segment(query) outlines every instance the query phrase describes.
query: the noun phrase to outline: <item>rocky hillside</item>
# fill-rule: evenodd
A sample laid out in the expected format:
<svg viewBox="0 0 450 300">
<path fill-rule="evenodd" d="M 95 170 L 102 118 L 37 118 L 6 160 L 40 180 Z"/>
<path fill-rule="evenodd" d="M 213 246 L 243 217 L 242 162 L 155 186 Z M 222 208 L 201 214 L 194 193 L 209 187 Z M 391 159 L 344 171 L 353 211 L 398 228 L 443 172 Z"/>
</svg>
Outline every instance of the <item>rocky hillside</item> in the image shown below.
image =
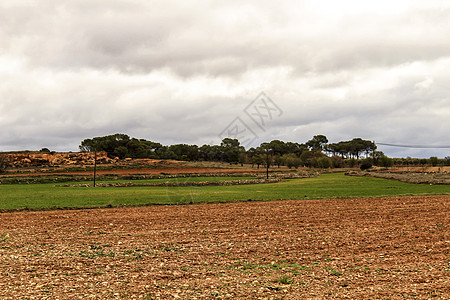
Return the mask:
<svg viewBox="0 0 450 300">
<path fill-rule="evenodd" d="M 28 166 L 51 165 L 90 165 L 94 164 L 94 158 L 95 154 L 91 152 L 81 153 L 54 153 L 32 152 L 25 152 L 21 153 L 12 153 L 6 154 L 8 160 L 11 166 Z M 97 163 L 110 163 L 116 161 L 107 157 L 107 153 L 103 152 L 97 152 Z"/>
</svg>

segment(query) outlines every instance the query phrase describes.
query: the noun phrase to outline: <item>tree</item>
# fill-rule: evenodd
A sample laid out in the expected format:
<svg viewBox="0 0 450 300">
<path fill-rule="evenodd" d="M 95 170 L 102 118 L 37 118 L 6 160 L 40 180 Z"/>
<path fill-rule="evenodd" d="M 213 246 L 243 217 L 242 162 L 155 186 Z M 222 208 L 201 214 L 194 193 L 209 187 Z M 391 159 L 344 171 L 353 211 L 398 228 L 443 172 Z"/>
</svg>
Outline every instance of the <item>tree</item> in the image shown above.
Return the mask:
<svg viewBox="0 0 450 300">
<path fill-rule="evenodd" d="M 307 150 L 309 151 L 304 151 L 300 156 L 300 158 L 302 162 L 305 167 L 322 167 L 322 162 L 319 162 L 319 159 L 323 157 L 328 158 L 327 156 L 320 151 L 311 151 Z M 331 159 L 329 162 L 330 166 L 331 164 Z M 328 164 L 328 162 L 325 163 Z"/>
<path fill-rule="evenodd" d="M 239 155 L 241 152 L 245 152 L 245 148 L 242 146 L 240 146 L 240 142 L 236 139 L 226 138 L 224 138 L 221 143 L 221 147 L 223 152 L 223 157 L 226 162 L 233 163 L 237 163 L 239 160 Z"/>
<path fill-rule="evenodd" d="M 128 148 L 127 145 L 130 140 L 129 136 L 125 134 L 121 134 L 117 133 L 117 134 L 101 137 L 95 137 L 92 139 L 86 139 L 82 141 L 79 147 L 82 152 L 102 151 L 107 153 L 109 157 L 113 157 L 117 156 L 122 159 L 128 152 Z M 127 149 L 125 152 L 123 148 Z"/>
<path fill-rule="evenodd" d="M 118 157 L 122 159 L 128 156 L 128 151 L 127 147 L 123 146 L 120 146 L 114 149 L 114 154 Z"/>
<path fill-rule="evenodd" d="M 359 159 L 359 157 L 363 152 L 365 150 L 365 146 L 364 141 L 360 138 L 355 138 L 349 142 L 349 153 L 354 157 L 356 157 L 356 159 Z"/>
<path fill-rule="evenodd" d="M 377 148 L 376 144 L 374 142 L 367 140 L 363 140 L 364 151 L 367 158 L 368 157 L 374 153 Z"/>
<path fill-rule="evenodd" d="M 444 163 L 446 166 L 450 166 L 450 156 L 446 156 L 444 159 Z"/>
<path fill-rule="evenodd" d="M 313 152 L 308 150 L 309 151 L 305 151 L 300 155 L 300 159 L 305 167 L 312 167 L 313 165 L 314 154 Z"/>
<path fill-rule="evenodd" d="M 304 144 L 300 144 L 291 142 L 287 142 L 285 145 L 285 153 L 292 153 L 298 155 L 296 156 L 300 156 L 303 152 L 308 150 L 308 147 Z"/>
<path fill-rule="evenodd" d="M 176 156 L 176 159 L 181 160 L 193 161 L 197 161 L 199 157 L 199 151 L 198 146 L 194 145 L 182 144 L 177 144 L 169 146 L 169 150 L 173 152 Z"/>
<path fill-rule="evenodd" d="M 206 161 L 222 161 L 223 159 L 222 147 L 217 145 L 213 145 L 213 146 L 205 144 L 198 149 L 199 155 L 199 159 Z"/>
<path fill-rule="evenodd" d="M 350 141 L 341 141 L 341 142 L 329 144 L 326 147 L 326 151 L 331 153 L 333 156 L 336 155 L 340 155 L 342 159 L 343 158 L 346 158 L 350 156 L 351 150 L 351 146 Z"/>
<path fill-rule="evenodd" d="M 175 153 L 168 148 L 170 147 L 165 146 L 161 146 L 156 152 L 158 158 L 165 159 L 177 159 L 177 157 Z"/>
<path fill-rule="evenodd" d="M 258 170 L 260 166 L 260 165 L 264 164 L 264 158 L 262 154 L 254 154 L 251 158 L 252 168 L 256 163 Z"/>
<path fill-rule="evenodd" d="M 431 157 L 430 156 L 429 161 L 432 166 L 437 166 L 439 164 L 439 160 L 438 157 Z"/>
<path fill-rule="evenodd" d="M 91 139 L 86 139 L 82 141 L 79 147 L 80 151 L 85 152 L 92 152 L 97 151 L 106 152 L 110 158 L 116 157 L 122 158 L 126 157 L 135 158 L 160 158 L 159 154 L 164 153 L 164 157 L 167 151 L 160 143 L 157 143 L 143 139 L 130 138 L 127 134 L 115 134 L 101 137 L 95 137 Z"/>
<path fill-rule="evenodd" d="M 253 147 L 251 147 L 247 152 L 248 157 L 249 161 L 252 165 L 252 169 L 253 168 L 257 161 L 256 157 L 258 154 L 255 148 Z M 259 166 L 258 167 L 259 169 Z"/>
<path fill-rule="evenodd" d="M 7 155 L 5 154 L 0 154 L 0 174 L 5 172 L 6 170 L 9 166 L 9 159 Z"/>
<path fill-rule="evenodd" d="M 364 140 L 360 138 L 354 138 L 354 139 L 350 141 L 350 153 L 359 160 L 360 155 L 364 153 L 365 153 L 367 157 L 377 149 L 376 145 L 372 141 Z"/>
<path fill-rule="evenodd" d="M 280 167 L 283 163 L 284 162 L 281 155 L 279 154 L 275 154 L 273 157 L 273 163 L 277 165 L 278 167 L 279 169 Z"/>
<path fill-rule="evenodd" d="M 213 145 L 211 148 L 211 154 L 213 158 L 214 161 L 224 161 L 224 154 L 223 147 L 218 145 Z"/>
<path fill-rule="evenodd" d="M 288 153 L 288 150 L 285 142 L 278 140 L 273 140 L 267 144 L 267 146 L 274 155 L 282 155 Z"/>
<path fill-rule="evenodd" d="M 374 153 L 377 147 L 375 143 L 370 141 L 359 138 L 355 138 L 350 141 L 343 141 L 336 143 L 329 144 L 325 146 L 325 150 L 333 155 L 339 155 L 343 158 L 351 158 L 353 157 L 359 159 L 360 155 L 365 154 L 367 158 L 367 156 Z"/>
<path fill-rule="evenodd" d="M 152 142 L 144 139 L 140 139 L 132 138 L 126 145 L 126 146 L 128 150 L 128 156 L 132 158 L 158 158 L 157 155 L 157 150 L 163 146 L 159 143 Z"/>
<path fill-rule="evenodd" d="M 383 152 L 381 151 L 375 151 L 372 153 L 373 163 L 376 165 L 378 165 L 378 161 L 384 156 L 385 156 Z"/>
<path fill-rule="evenodd" d="M 316 135 L 310 140 L 304 144 L 274 140 L 267 143 L 262 143 L 259 147 L 246 150 L 237 139 L 229 138 L 224 138 L 219 145 L 204 145 L 200 147 L 196 145 L 178 144 L 167 146 L 143 139 L 130 138 L 127 134 L 116 134 L 83 140 L 79 147 L 82 152 L 100 151 L 106 152 L 109 157 L 113 157 L 176 159 L 194 161 L 218 161 L 243 164 L 249 162 L 259 165 L 264 164 L 269 168 L 272 163 L 280 166 L 287 163 L 289 157 L 291 166 L 295 165 L 300 161 L 307 167 L 321 167 L 326 166 L 331 162 L 323 157 L 327 156 L 323 152 L 329 153 L 334 157 L 331 161 L 332 166 L 342 166 L 345 159 L 359 159 L 362 155 L 366 157 L 372 156 L 375 164 L 384 154 L 377 152 L 375 143 L 361 138 L 329 144 L 325 135 Z M 47 152 L 48 148 L 44 148 L 40 151 Z M 293 165 L 294 157 L 298 158 Z M 294 156 L 285 156 L 290 153 Z M 263 162 L 259 162 L 262 157 Z M 351 163 L 356 165 L 356 161 Z"/>
<path fill-rule="evenodd" d="M 301 166 L 302 162 L 301 159 L 294 154 L 293 153 L 289 153 L 282 156 L 282 160 L 284 161 L 286 166 L 291 169 L 291 168 L 295 168 L 296 169 Z"/>
<path fill-rule="evenodd" d="M 239 162 L 241 165 L 242 167 L 245 164 L 249 162 L 249 158 L 247 153 L 243 152 L 242 152 L 238 154 L 240 155 L 239 156 L 238 158 Z"/>
<path fill-rule="evenodd" d="M 323 151 L 325 147 L 325 146 L 328 142 L 328 139 L 323 135 L 317 135 L 307 142 L 306 141 L 306 145 L 309 149 L 309 150 L 314 152 L 317 151 Z"/>
<path fill-rule="evenodd" d="M 266 167 L 266 177 L 268 180 L 269 174 L 269 169 L 272 163 L 273 157 L 272 159 L 273 153 L 269 144 L 270 143 L 262 143 L 258 148 L 258 152 L 260 152 L 261 153 L 264 160 L 264 163 Z"/>
<path fill-rule="evenodd" d="M 238 148 L 240 145 L 240 141 L 239 143 L 238 139 L 224 138 L 221 142 L 221 146 L 227 148 Z"/>
</svg>

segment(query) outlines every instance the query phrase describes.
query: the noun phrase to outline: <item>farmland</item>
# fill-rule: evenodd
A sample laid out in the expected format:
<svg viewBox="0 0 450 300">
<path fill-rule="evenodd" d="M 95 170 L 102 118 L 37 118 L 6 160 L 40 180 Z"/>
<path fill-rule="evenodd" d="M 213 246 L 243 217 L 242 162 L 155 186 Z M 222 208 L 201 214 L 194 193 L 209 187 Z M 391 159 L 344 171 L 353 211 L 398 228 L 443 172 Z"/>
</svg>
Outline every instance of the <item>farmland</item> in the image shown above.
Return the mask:
<svg viewBox="0 0 450 300">
<path fill-rule="evenodd" d="M 344 198 L 393 196 L 410 195 L 450 194 L 450 185 L 419 185 L 375 178 L 361 177 L 349 177 L 341 173 L 331 173 L 312 178 L 286 179 L 281 182 L 255 185 L 216 186 L 156 187 L 131 187 L 127 188 L 107 187 L 88 188 L 78 187 L 64 187 L 60 184 L 24 184 L 0 185 L 0 210 L 23 209 L 72 208 L 117 206 L 130 205 L 171 204 L 183 204 L 192 203 L 261 200 L 274 200 Z M 199 180 L 198 178 L 177 178 L 179 182 Z M 162 181 L 159 179 L 145 180 L 138 182 L 147 182 Z"/>
<path fill-rule="evenodd" d="M 63 169 L 51 172 L 43 170 L 12 172 L 3 176 L 0 188 L 0 299 L 31 299 L 35 298 L 68 299 L 78 298 L 107 299 L 217 299 L 384 298 L 449 298 L 450 254 L 450 185 L 415 184 L 365 176 L 347 176 L 342 172 L 319 174 L 311 170 L 271 169 L 270 175 L 276 182 L 253 184 L 254 180 L 263 182 L 262 171 L 245 167 L 184 165 L 173 167 L 102 169 L 96 187 L 92 187 L 92 170 Z M 23 184 L 40 181 L 49 183 Z M 15 179 L 22 184 L 11 184 Z"/>
<path fill-rule="evenodd" d="M 432 298 L 445 299 L 449 296 L 448 286 L 450 273 L 450 215 L 449 196 L 417 196 L 409 197 L 277 201 L 265 202 L 237 202 L 175 206 L 159 206 L 67 211 L 21 212 L 2 214 L 0 228 L 0 298 L 5 299 L 35 298 L 68 299 L 80 298 L 105 299 L 249 299 L 351 298 L 366 299 Z"/>
</svg>

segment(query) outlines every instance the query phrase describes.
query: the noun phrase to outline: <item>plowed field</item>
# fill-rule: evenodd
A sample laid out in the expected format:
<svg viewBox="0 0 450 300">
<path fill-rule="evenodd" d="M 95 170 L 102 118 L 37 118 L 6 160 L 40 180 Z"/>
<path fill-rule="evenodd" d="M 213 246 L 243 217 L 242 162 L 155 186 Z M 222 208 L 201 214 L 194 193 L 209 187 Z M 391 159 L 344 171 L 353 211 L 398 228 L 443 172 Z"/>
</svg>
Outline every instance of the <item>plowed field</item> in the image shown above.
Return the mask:
<svg viewBox="0 0 450 300">
<path fill-rule="evenodd" d="M 359 299 L 450 298 L 450 196 L 411 197 L 255 202 L 86 210 L 2 213 L 0 218 L 0 299 L 173 299 L 301 299 L 346 298 Z"/>
<path fill-rule="evenodd" d="M 106 175 L 110 174 L 117 175 L 148 174 L 152 175 L 165 174 L 169 174 L 173 175 L 180 174 L 217 174 L 221 173 L 225 174 L 234 173 L 261 173 L 266 171 L 262 169 L 253 169 L 223 168 L 197 168 L 183 167 L 181 168 L 171 167 L 169 168 L 150 168 L 122 169 L 100 170 L 97 171 L 97 175 Z M 4 177 L 32 176 L 50 176 L 73 175 L 81 175 L 79 176 L 93 175 L 93 171 L 75 171 L 65 172 L 45 173 L 37 171 L 31 173 L 19 174 L 15 174 L 1 175 Z"/>
</svg>

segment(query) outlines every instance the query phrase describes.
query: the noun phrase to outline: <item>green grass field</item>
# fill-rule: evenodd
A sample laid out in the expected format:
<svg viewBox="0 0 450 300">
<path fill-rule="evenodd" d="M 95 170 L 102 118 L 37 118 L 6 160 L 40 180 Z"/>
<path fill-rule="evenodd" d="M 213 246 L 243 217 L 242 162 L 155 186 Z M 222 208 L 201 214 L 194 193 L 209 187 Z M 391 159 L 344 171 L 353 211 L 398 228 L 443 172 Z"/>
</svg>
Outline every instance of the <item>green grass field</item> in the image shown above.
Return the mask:
<svg viewBox="0 0 450 300">
<path fill-rule="evenodd" d="M 36 209 L 74 207 L 88 207 L 125 205 L 170 204 L 198 202 L 232 201 L 241 200 L 315 199 L 328 198 L 346 198 L 414 195 L 450 194 L 450 185 L 419 185 L 366 177 L 348 177 L 341 173 L 325 174 L 315 178 L 293 179 L 278 183 L 268 184 L 230 186 L 180 187 L 99 187 L 95 188 L 75 187 L 62 187 L 54 184 L 6 185 L 0 185 L 0 210 L 29 208 Z M 190 178 L 191 181 L 204 181 L 206 178 Z M 189 180 L 180 177 L 179 182 Z M 209 178 L 213 180 L 220 180 L 220 178 Z M 227 180 L 234 180 L 228 176 Z"/>
</svg>

